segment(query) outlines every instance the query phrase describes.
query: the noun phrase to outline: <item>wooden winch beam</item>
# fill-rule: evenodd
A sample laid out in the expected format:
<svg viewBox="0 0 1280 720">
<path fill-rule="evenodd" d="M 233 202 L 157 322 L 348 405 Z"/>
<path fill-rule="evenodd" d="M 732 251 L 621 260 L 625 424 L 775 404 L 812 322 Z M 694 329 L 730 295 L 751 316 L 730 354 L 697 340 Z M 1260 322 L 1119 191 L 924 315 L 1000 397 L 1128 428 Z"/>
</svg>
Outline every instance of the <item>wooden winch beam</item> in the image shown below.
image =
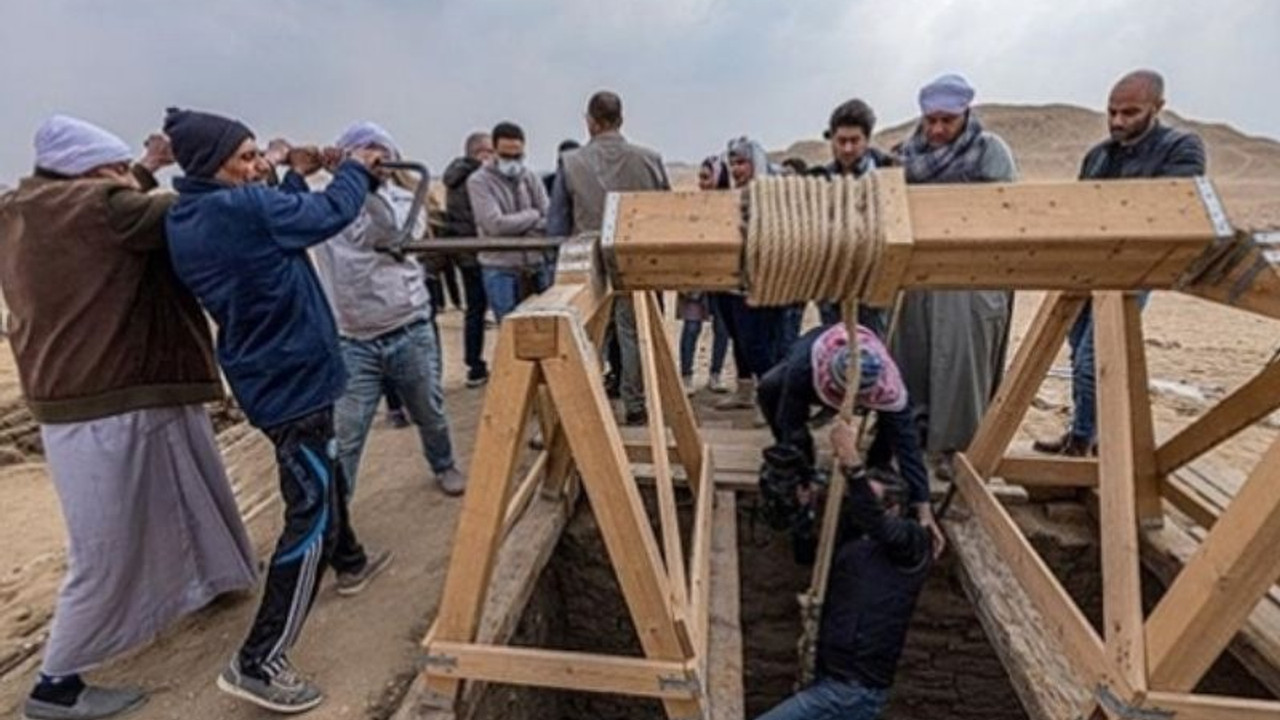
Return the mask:
<svg viewBox="0 0 1280 720">
<path fill-rule="evenodd" d="M 981 288 L 1064 290 L 1182 289 L 1200 297 L 1280 318 L 1280 274 L 1270 261 L 1276 255 L 1259 235 L 1236 242 L 1211 184 L 1203 178 L 1113 181 L 906 186 L 899 170 L 881 171 L 880 216 L 885 250 L 870 293 L 882 301 L 901 287 L 948 289 Z M 739 290 L 751 284 L 744 274 L 744 218 L 749 211 L 741 192 L 620 193 L 612 195 L 600 243 L 616 287 L 625 290 Z"/>
</svg>

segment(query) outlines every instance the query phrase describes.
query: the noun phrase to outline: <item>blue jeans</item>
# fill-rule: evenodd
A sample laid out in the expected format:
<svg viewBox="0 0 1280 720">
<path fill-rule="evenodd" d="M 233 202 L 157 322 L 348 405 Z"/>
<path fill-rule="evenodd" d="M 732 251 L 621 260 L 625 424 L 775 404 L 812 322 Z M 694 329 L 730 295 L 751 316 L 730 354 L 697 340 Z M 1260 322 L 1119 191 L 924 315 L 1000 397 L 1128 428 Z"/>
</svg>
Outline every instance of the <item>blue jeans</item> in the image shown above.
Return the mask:
<svg viewBox="0 0 1280 720">
<path fill-rule="evenodd" d="M 821 678 L 807 688 L 792 696 L 761 716 L 756 720 L 878 720 L 887 700 L 888 690 L 867 688 L 857 683 L 829 678 Z"/>
<path fill-rule="evenodd" d="M 535 269 L 495 267 L 483 267 L 482 272 L 484 290 L 490 307 L 499 323 L 527 297 L 531 294 L 543 292 L 553 283 L 553 272 L 551 267 L 544 264 Z"/>
<path fill-rule="evenodd" d="M 437 336 L 430 322 L 422 320 L 370 340 L 341 339 L 341 349 L 348 376 L 346 390 L 335 406 L 335 418 L 338 459 L 346 476 L 348 498 L 354 494 L 359 463 L 385 380 L 393 386 L 410 418 L 418 429 L 426 459 L 434 472 L 440 473 L 455 466 L 444 401 Z"/>
<path fill-rule="evenodd" d="M 1096 438 L 1096 382 L 1093 323 L 1091 304 L 1086 304 L 1070 331 L 1068 337 L 1071 353 L 1073 413 L 1070 432 L 1072 436 L 1090 445 Z"/>
<path fill-rule="evenodd" d="M 683 324 L 680 343 L 680 371 L 682 376 L 691 376 L 693 372 L 693 364 L 698 342 L 704 322 L 700 320 L 684 320 Z M 728 349 L 729 337 L 723 322 L 718 315 L 713 315 L 713 341 L 711 354 L 710 371 L 711 375 L 719 375 L 722 371 Z"/>
<path fill-rule="evenodd" d="M 1071 351 L 1073 412 L 1070 432 L 1075 439 L 1091 444 L 1096 441 L 1096 376 L 1094 338 L 1094 326 L 1091 301 L 1084 306 L 1067 337 Z M 1144 309 L 1150 297 L 1150 291 L 1139 293 L 1139 307 Z"/>
</svg>

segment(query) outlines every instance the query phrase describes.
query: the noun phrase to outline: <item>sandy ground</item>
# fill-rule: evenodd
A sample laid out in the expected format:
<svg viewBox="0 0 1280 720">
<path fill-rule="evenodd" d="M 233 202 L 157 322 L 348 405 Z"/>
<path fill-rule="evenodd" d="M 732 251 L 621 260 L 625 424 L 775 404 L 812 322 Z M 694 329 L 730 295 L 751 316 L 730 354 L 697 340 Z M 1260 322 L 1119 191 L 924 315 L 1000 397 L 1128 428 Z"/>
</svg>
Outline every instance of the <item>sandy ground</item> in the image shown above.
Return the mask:
<svg viewBox="0 0 1280 720">
<path fill-rule="evenodd" d="M 322 718 L 386 717 L 391 702 L 414 671 L 417 645 L 436 609 L 460 501 L 444 497 L 433 485 L 414 430 L 393 430 L 379 421 L 366 452 L 352 518 L 365 546 L 394 548 L 398 556 L 394 565 L 363 594 L 354 598 L 338 598 L 327 581 L 293 657 L 328 693 L 330 701 L 307 717 Z M 215 690 L 213 680 L 241 641 L 256 608 L 256 600 L 245 597 L 204 610 L 163 635 L 156 643 L 114 663 L 93 676 L 96 681 L 137 683 L 155 692 L 150 704 L 135 716 L 141 720 L 167 718 L 259 718 L 268 716 Z M 0 473 L 0 485 L 5 489 L 0 545 L 8 550 L 0 564 L 0 657 L 31 629 L 44 626 L 64 565 L 62 546 L 64 533 L 56 501 L 40 464 L 5 467 Z M 446 349 L 449 391 L 447 400 L 457 451 L 464 460 L 469 457 L 482 391 L 463 388 L 459 342 L 448 342 Z M 0 675 L 0 717 L 15 717 L 33 675 L 38 654 Z M 267 556 L 280 527 L 279 504 L 275 503 L 248 524 L 259 555 Z M 442 333 L 454 339 L 460 334 L 461 314 L 453 311 L 442 316 Z M 275 480 L 269 471 L 258 474 L 264 490 Z M 270 459 L 265 443 L 254 454 Z"/>
<path fill-rule="evenodd" d="M 367 546 L 395 548 L 399 556 L 388 574 L 358 598 L 339 599 L 326 584 L 293 658 L 327 690 L 329 701 L 307 718 L 386 718 L 397 695 L 415 671 L 418 641 L 435 613 L 459 505 L 434 489 L 415 432 L 378 425 L 367 449 L 353 512 L 354 524 Z M 0 351 L 0 485 L 5 495 L 0 511 L 0 547 L 7 549 L 0 563 L 0 717 L 13 717 L 35 673 L 39 647 L 64 565 L 64 533 L 56 501 L 31 441 L 30 419 L 21 408 L 10 352 Z M 1182 296 L 1157 293 L 1145 315 L 1157 434 L 1166 438 L 1258 371 L 1280 347 L 1280 323 Z M 144 720 L 164 718 L 263 718 L 269 716 L 219 694 L 212 681 L 243 638 L 257 603 L 243 598 L 206 609 L 169 631 L 151 645 L 102 669 L 95 681 L 139 683 L 155 693 L 150 705 L 134 717 Z M 1211 155 L 1222 174 L 1219 185 L 1238 225 L 1280 224 L 1280 146 L 1211 127 Z M 244 430 L 231 430 L 224 445 L 236 448 L 237 488 L 243 507 L 259 508 L 248 524 L 259 554 L 266 557 L 280 525 L 269 451 L 264 442 L 233 438 Z M 453 310 L 440 318 L 445 341 L 447 397 L 458 457 L 467 464 L 482 392 L 462 387 L 461 314 Z M 1044 109 L 1037 115 L 1002 116 L 999 121 L 1022 134 L 1009 131 L 1016 155 L 1028 157 L 1038 176 L 1070 177 L 1084 140 L 1032 147 L 1032 138 L 1045 138 Z M 1262 421 L 1216 451 L 1210 461 L 1223 469 L 1223 483 L 1229 486 L 1250 469 L 1280 428 L 1280 419 Z M 1068 416 L 1070 388 L 1066 378 L 1052 375 L 1046 382 L 1017 442 L 1061 432 Z M 1020 339 L 1041 295 L 1027 292 L 1018 297 L 1014 337 Z M 699 383 L 704 383 L 708 338 L 704 336 Z M 708 395 L 703 391 L 696 404 L 705 415 Z M 1097 128 L 1090 125 L 1080 137 L 1097 137 Z M 1065 350 L 1056 367 L 1066 368 Z"/>
</svg>

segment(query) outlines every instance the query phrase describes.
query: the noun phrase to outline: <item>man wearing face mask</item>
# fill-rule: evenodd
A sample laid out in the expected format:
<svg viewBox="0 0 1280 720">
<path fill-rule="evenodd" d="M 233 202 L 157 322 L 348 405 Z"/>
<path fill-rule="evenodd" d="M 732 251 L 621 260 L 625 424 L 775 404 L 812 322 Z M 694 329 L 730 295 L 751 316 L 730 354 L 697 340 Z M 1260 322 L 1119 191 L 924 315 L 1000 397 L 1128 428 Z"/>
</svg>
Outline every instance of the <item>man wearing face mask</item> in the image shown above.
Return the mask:
<svg viewBox="0 0 1280 720">
<path fill-rule="evenodd" d="M 38 682 L 26 702 L 24 716 L 33 720 L 108 718 L 135 709 L 146 700 L 141 690 L 87 686 L 79 674 L 148 641 L 182 615 L 197 610 L 224 592 L 251 588 L 255 580 L 253 549 L 240 519 L 204 403 L 223 397 L 209 331 L 198 303 L 175 276 L 166 251 L 164 224 L 173 196 L 147 192 L 157 186 L 152 173 L 173 162 L 166 137 L 153 135 L 139 164 L 131 166 L 129 147 L 113 134 L 78 119 L 54 115 L 36 133 L 36 170 L 13 191 L 0 197 L 0 282 L 13 316 L 11 344 L 25 400 L 39 425 L 49 472 L 67 528 L 67 576 L 58 597 Z"/>
<path fill-rule="evenodd" d="M 277 190 L 261 184 L 267 169 L 251 130 L 239 122 L 208 113 L 170 109 L 164 125 L 185 176 L 174 181 L 179 197 L 166 222 L 174 270 L 218 324 L 218 357 L 230 386 L 251 424 L 263 430 L 275 446 L 286 522 L 269 566 L 265 592 L 248 638 L 216 682 L 222 691 L 276 712 L 301 713 L 323 702 L 321 690 L 298 674 L 287 655 L 299 636 L 327 565 L 335 568 L 342 594 L 356 594 L 392 560 L 390 552 L 365 553 L 350 526 L 342 467 L 336 457 L 334 405 L 344 391 L 346 376 L 335 320 L 307 252 L 354 222 L 378 181 L 371 171 L 386 153 L 376 148 L 354 149 L 338 167 L 324 193 L 310 193 L 303 176 L 321 168 L 320 151 L 299 147 L 289 154 L 292 167 Z"/>
<path fill-rule="evenodd" d="M 1195 134 L 1166 126 L 1159 122 L 1159 114 L 1164 105 L 1164 80 L 1158 73 L 1148 70 L 1139 70 L 1127 74 L 1117 82 L 1111 91 L 1108 104 L 1110 138 L 1091 149 L 1082 163 L 1079 179 L 1086 180 L 1201 176 L 1206 174 L 1206 154 L 1203 141 Z M 1069 429 L 1059 438 L 1047 441 L 1036 441 L 1033 446 L 1036 451 L 1071 456 L 1096 454 L 1096 410 L 1093 323 L 1091 305 L 1086 304 L 1068 336 L 1072 359 L 1073 415 Z"/>
<path fill-rule="evenodd" d="M 495 154 L 493 159 L 471 175 L 466 184 L 479 237 L 513 237 L 541 235 L 545 233 L 548 198 L 542 180 L 524 165 L 525 137 L 522 129 L 512 122 L 501 122 L 495 126 L 491 134 Z M 553 271 L 541 250 L 482 251 L 478 257 L 482 270 L 485 292 L 491 309 L 499 322 L 527 296 L 544 291 L 552 283 Z"/>
</svg>

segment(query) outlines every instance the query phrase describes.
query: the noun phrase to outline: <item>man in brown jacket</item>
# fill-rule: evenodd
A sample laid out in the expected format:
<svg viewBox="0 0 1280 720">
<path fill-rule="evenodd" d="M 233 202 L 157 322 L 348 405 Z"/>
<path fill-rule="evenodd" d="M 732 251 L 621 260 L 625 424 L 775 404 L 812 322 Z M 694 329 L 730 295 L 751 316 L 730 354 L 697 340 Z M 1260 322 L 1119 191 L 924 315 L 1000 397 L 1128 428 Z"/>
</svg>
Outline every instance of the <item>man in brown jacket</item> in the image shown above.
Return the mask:
<svg viewBox="0 0 1280 720">
<path fill-rule="evenodd" d="M 172 161 L 166 138 L 154 135 L 140 164 L 130 167 L 130 150 L 118 137 L 80 120 L 55 115 L 36 134 L 36 169 L 15 190 L 0 196 L 0 284 L 11 313 L 11 342 L 24 395 L 40 427 L 49 471 L 59 498 L 68 533 L 68 571 L 56 605 L 40 676 L 23 709 L 29 720 L 81 720 L 111 717 L 132 710 L 146 701 L 142 690 L 88 687 L 79 674 L 151 639 L 178 617 L 202 607 L 219 594 L 251 588 L 256 579 L 252 550 L 236 507 L 204 403 L 222 397 L 206 318 L 170 268 L 163 223 L 173 196 L 148 192 L 156 185 L 152 173 Z"/>
</svg>

